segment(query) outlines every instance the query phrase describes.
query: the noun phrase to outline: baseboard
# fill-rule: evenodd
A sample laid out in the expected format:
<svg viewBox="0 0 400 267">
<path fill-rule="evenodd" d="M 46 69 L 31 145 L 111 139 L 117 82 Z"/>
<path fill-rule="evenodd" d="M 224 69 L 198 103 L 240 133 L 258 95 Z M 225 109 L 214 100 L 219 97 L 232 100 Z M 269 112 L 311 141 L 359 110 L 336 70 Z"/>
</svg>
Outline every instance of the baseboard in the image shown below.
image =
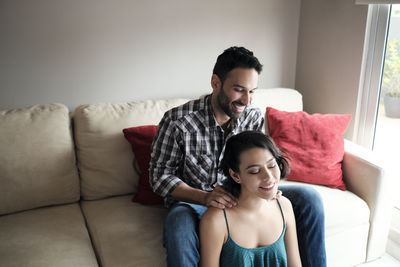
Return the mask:
<svg viewBox="0 0 400 267">
<path fill-rule="evenodd" d="M 395 258 L 400 261 L 400 244 L 396 243 L 398 242 L 393 242 L 393 241 L 389 239 L 387 244 L 386 251 L 389 255 Z"/>
<path fill-rule="evenodd" d="M 387 244 L 386 251 L 389 254 L 393 257 L 400 261 L 400 210 L 397 208 L 394 209 L 392 221 Z"/>
</svg>

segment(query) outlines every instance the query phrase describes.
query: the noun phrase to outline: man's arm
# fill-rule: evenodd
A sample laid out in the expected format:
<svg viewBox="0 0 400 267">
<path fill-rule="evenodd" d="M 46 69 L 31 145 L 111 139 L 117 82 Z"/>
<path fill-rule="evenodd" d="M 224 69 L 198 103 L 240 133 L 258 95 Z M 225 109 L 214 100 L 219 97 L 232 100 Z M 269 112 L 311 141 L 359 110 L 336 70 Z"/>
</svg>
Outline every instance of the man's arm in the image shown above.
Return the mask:
<svg viewBox="0 0 400 267">
<path fill-rule="evenodd" d="M 213 206 L 219 208 L 231 207 L 236 205 L 237 201 L 232 195 L 221 188 L 217 186 L 212 192 L 208 192 L 194 188 L 185 183 L 177 176 L 179 164 L 183 159 L 182 149 L 179 144 L 181 136 L 180 137 L 174 122 L 169 118 L 168 114 L 165 114 L 159 125 L 158 130 L 152 145 L 152 149 L 150 165 L 150 183 L 153 189 L 153 191 L 163 197 L 165 197 L 170 194 L 174 199 L 209 206 Z"/>
<path fill-rule="evenodd" d="M 154 192 L 158 194 L 162 197 L 165 197 L 171 193 L 182 181 L 176 174 L 179 167 L 179 163 L 184 158 L 177 141 L 177 132 L 174 121 L 172 121 L 167 112 L 162 119 L 157 130 L 151 149 L 151 157 L 149 171 L 149 180 Z"/>
</svg>

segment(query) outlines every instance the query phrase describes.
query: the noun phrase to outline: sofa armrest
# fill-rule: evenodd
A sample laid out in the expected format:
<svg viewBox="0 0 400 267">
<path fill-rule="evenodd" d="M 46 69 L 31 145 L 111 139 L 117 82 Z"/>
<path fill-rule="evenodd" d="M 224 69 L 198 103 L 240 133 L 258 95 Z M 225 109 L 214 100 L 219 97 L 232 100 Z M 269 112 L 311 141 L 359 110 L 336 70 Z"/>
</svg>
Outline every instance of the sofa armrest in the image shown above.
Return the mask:
<svg viewBox="0 0 400 267">
<path fill-rule="evenodd" d="M 373 152 L 358 145 L 348 140 L 345 140 L 345 151 L 342 168 L 344 181 L 349 191 L 354 193 L 365 201 L 369 207 L 370 211 L 370 224 L 367 247 L 366 262 L 382 256 L 385 251 L 390 224 L 392 208 L 391 201 L 390 176 L 386 174 L 384 166 L 378 159 Z"/>
</svg>

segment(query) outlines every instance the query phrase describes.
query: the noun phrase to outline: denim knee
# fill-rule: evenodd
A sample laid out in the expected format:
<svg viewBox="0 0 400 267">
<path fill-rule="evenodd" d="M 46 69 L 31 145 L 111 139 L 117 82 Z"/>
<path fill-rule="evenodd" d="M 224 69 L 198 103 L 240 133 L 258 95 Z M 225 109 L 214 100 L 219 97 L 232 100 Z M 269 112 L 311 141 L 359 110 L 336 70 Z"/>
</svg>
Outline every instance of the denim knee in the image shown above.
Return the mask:
<svg viewBox="0 0 400 267">
<path fill-rule="evenodd" d="M 301 210 L 301 213 L 311 213 L 313 218 L 319 218 L 324 219 L 324 208 L 322 199 L 319 193 L 314 188 L 307 186 L 288 185 L 284 185 L 279 188 L 283 193 L 283 195 L 287 197 L 291 202 L 293 206 L 295 213 L 299 213 Z"/>
<path fill-rule="evenodd" d="M 182 204 L 177 204 L 170 209 L 164 224 L 163 243 L 167 253 L 167 267 L 193 266 L 197 266 L 200 259 L 199 248 L 198 226 L 199 222 L 198 214 L 190 205 Z"/>
<path fill-rule="evenodd" d="M 197 230 L 199 221 L 197 217 L 191 208 L 187 206 L 183 205 L 178 205 L 171 208 L 166 218 L 164 225 L 164 244 L 168 241 L 173 242 L 178 242 L 182 239 L 189 240 L 193 238 L 195 242 L 197 238 Z"/>
</svg>

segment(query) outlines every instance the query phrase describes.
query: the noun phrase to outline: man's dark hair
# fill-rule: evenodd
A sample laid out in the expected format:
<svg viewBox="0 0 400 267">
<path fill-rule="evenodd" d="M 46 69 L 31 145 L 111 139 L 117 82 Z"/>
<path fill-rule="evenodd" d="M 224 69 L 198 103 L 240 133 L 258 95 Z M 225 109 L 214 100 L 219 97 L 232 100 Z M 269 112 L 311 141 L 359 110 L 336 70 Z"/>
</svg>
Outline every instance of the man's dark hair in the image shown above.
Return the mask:
<svg viewBox="0 0 400 267">
<path fill-rule="evenodd" d="M 290 171 L 288 161 L 283 155 L 280 149 L 276 146 L 271 137 L 270 137 L 259 131 L 245 131 L 229 138 L 226 144 L 224 155 L 220 167 L 227 179 L 225 179 L 222 186 L 229 192 L 236 197 L 239 197 L 241 188 L 239 184 L 235 182 L 229 173 L 229 169 L 231 169 L 235 172 L 239 172 L 240 156 L 244 151 L 254 148 L 263 148 L 269 151 L 275 159 L 281 172 L 281 178 L 286 178 Z"/>
<path fill-rule="evenodd" d="M 262 65 L 259 61 L 253 54 L 253 52 L 243 47 L 238 47 L 234 46 L 227 49 L 220 55 L 218 56 L 217 61 L 212 72 L 218 76 L 222 83 L 224 82 L 227 76 L 230 71 L 236 68 L 240 68 L 255 69 L 259 75 L 262 70 Z"/>
</svg>

